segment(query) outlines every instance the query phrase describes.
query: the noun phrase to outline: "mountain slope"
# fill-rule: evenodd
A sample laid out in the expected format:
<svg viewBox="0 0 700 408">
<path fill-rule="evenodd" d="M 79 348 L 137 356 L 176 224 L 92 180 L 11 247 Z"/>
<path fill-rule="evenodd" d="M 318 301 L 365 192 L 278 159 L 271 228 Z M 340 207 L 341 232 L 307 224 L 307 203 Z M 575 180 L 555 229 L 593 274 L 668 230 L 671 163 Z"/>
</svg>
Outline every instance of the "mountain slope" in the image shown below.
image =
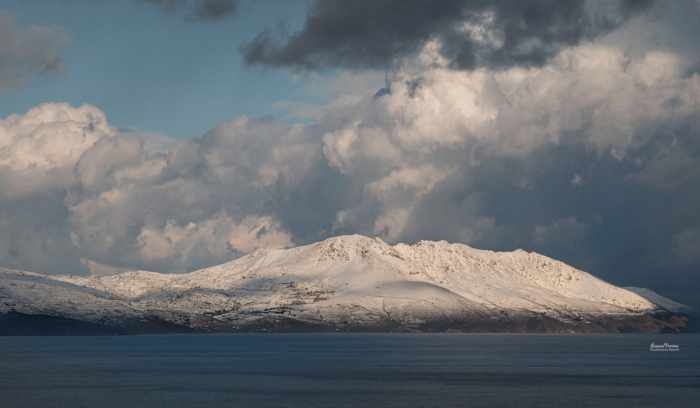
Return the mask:
<svg viewBox="0 0 700 408">
<path fill-rule="evenodd" d="M 465 245 L 422 241 L 413 245 L 389 245 L 378 239 L 353 235 L 335 237 L 314 244 L 288 249 L 260 250 L 225 264 L 179 275 L 134 271 L 105 276 L 47 276 L 26 272 L 0 269 L 0 312 L 54 316 L 138 331 L 138 327 L 170 327 L 201 331 L 272 330 L 431 330 L 488 331 L 652 331 L 681 329 L 685 323 L 681 317 L 659 311 L 657 305 L 633 292 L 614 286 L 556 260 L 526 251 L 497 252 L 474 249 Z"/>
<path fill-rule="evenodd" d="M 628 290 L 637 294 L 658 306 L 670 312 L 679 313 L 689 313 L 692 311 L 690 307 L 672 300 L 657 293 L 647 288 L 631 287 L 624 287 Z"/>
</svg>

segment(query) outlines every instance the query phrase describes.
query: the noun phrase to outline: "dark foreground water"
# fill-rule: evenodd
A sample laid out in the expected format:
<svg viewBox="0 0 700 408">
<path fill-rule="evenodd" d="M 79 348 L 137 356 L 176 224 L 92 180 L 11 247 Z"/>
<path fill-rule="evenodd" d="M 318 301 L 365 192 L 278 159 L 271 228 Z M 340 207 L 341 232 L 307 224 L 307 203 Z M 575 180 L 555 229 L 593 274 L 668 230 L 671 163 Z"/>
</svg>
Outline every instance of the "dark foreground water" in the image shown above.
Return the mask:
<svg viewBox="0 0 700 408">
<path fill-rule="evenodd" d="M 544 335 L 459 335 L 453 334 L 323 335 L 253 335 L 90 337 L 0 337 L 0 407 L 103 407 L 107 408 L 170 407 L 512 407 L 700 407 L 700 335 L 653 336 L 645 335 L 562 336 Z M 679 352 L 649 352 L 651 341 L 679 344 Z"/>
</svg>

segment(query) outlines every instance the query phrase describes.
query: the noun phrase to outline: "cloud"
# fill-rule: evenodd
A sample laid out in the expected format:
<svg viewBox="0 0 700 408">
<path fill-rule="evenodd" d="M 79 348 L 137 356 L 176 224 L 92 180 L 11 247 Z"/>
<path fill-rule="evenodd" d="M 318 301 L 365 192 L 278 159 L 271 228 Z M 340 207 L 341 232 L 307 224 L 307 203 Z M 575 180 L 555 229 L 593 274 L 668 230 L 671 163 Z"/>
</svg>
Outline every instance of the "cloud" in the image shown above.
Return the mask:
<svg viewBox="0 0 700 408">
<path fill-rule="evenodd" d="M 292 246 L 293 242 L 288 234 L 269 216 L 263 217 L 248 216 L 237 223 L 224 212 L 197 223 L 191 221 L 185 225 L 178 225 L 169 220 L 163 227 L 143 226 L 136 239 L 139 257 L 146 263 L 162 268 L 171 268 L 174 263 L 184 270 L 190 270 L 202 265 L 208 265 L 214 262 L 222 262 L 260 248 L 282 248 Z"/>
<path fill-rule="evenodd" d="M 38 75 L 57 72 L 62 69 L 63 63 L 60 53 L 69 41 L 68 35 L 60 28 L 51 26 L 33 25 L 26 27 L 18 27 L 13 17 L 0 11 L 0 93 L 4 89 L 21 86 L 34 77 Z"/>
<path fill-rule="evenodd" d="M 199 139 L 172 144 L 164 151 L 147 152 L 141 139 L 104 138 L 83 154 L 75 168 L 75 183 L 66 202 L 71 214 L 72 241 L 84 250 L 87 258 L 106 264 L 119 263 L 146 268 L 173 271 L 188 270 L 228 260 L 261 246 L 289 246 L 293 239 L 275 217 L 269 203 L 276 193 L 282 194 L 300 185 L 314 158 L 319 158 L 318 148 L 308 144 L 308 135 L 299 131 L 299 127 L 281 124 L 270 121 L 241 118 L 217 127 Z"/>
<path fill-rule="evenodd" d="M 11 268 L 38 271 L 48 273 L 69 273 L 80 274 L 85 272 L 85 268 L 80 262 L 80 249 L 72 244 L 69 237 L 70 233 L 70 227 L 68 221 L 69 214 L 63 203 L 64 194 L 60 191 L 46 191 L 10 200 L 6 198 L 0 199 L 0 265 Z"/>
<path fill-rule="evenodd" d="M 165 12 L 173 13 L 185 8 L 188 17 L 195 20 L 209 22 L 218 21 L 233 15 L 238 11 L 238 0 L 141 0 L 157 6 Z"/>
<path fill-rule="evenodd" d="M 80 250 L 70 240 L 69 212 L 64 203 L 66 193 L 73 182 L 73 169 L 76 163 L 91 146 L 99 140 L 113 137 L 115 131 L 107 124 L 105 115 L 99 109 L 89 106 L 74 108 L 66 104 L 43 104 L 22 115 L 12 115 L 0 121 L 0 226 L 0 260 L 3 265 L 22 269 L 76 273 L 85 271 L 80 262 Z"/>
<path fill-rule="evenodd" d="M 241 48 L 247 64 L 255 64 L 312 69 L 327 67 L 372 68 L 384 68 L 394 63 L 397 58 L 414 54 L 430 41 L 439 41 L 441 54 L 451 67 L 471 69 L 481 66 L 498 67 L 542 65 L 562 48 L 594 38 L 615 28 L 631 17 L 647 9 L 652 1 L 619 1 L 615 2 L 530 0 L 514 2 L 510 1 L 450 0 L 433 3 L 417 0 L 385 0 L 354 4 L 339 0 L 320 0 L 314 2 L 300 31 L 289 34 L 263 31 Z"/>
<path fill-rule="evenodd" d="M 0 235 L 0 261 L 5 265 L 55 273 L 77 273 L 85 270 L 84 266 L 97 264 L 168 271 L 183 271 L 228 260 L 259 247 L 290 246 L 293 240 L 266 203 L 279 191 L 286 192 L 302 184 L 305 174 L 320 156 L 320 145 L 310 145 L 308 134 L 297 127 L 271 121 L 242 118 L 220 125 L 200 139 L 177 142 L 119 130 L 109 125 L 103 112 L 92 106 L 73 107 L 63 103 L 47 103 L 39 106 L 22 115 L 12 115 L 0 121 L 0 220 L 5 227 Z"/>
<path fill-rule="evenodd" d="M 99 140 L 111 138 L 116 132 L 110 127 L 103 112 L 92 106 L 85 106 L 74 108 L 67 104 L 43 104 L 32 109 L 24 115 L 12 115 L 0 120 L 0 182 L 3 187 L 0 191 L 0 199 L 15 199 L 46 191 L 65 189 L 71 182 L 73 168 L 82 155 Z"/>
<path fill-rule="evenodd" d="M 688 228 L 674 234 L 673 237 L 673 251 L 681 263 L 685 264 L 696 265 L 700 260 L 700 255 L 698 249 L 700 246 L 700 228 Z"/>
</svg>

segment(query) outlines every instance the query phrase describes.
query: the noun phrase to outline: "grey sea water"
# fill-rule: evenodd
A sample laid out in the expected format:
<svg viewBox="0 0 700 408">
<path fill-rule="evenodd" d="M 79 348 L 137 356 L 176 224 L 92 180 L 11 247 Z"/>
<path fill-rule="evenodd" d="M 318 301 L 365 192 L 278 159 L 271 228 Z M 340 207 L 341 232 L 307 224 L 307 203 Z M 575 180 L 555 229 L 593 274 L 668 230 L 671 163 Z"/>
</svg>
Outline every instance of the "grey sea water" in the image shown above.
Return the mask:
<svg viewBox="0 0 700 408">
<path fill-rule="evenodd" d="M 587 335 L 565 336 L 543 335 L 379 334 L 314 334 L 262 335 L 198 335 L 103 337 L 0 337 L 0 407 L 71 407 L 137 408 L 141 407 L 530 407 L 700 407 L 700 335 L 690 334 L 670 336 L 634 335 Z M 667 342 L 680 346 L 678 352 L 650 352 L 649 347 L 652 341 L 658 344 Z"/>
</svg>

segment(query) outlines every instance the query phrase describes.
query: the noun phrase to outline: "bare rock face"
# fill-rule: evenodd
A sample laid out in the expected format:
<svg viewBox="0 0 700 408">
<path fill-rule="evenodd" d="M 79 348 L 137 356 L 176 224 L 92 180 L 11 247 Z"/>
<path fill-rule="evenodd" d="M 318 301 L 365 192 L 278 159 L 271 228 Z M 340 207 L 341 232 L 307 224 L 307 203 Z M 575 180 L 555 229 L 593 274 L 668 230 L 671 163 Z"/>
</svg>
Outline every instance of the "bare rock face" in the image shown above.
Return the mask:
<svg viewBox="0 0 700 408">
<path fill-rule="evenodd" d="M 666 308 L 668 299 L 654 303 L 654 298 L 612 285 L 556 260 L 526 251 L 497 252 L 474 249 L 466 245 L 424 241 L 411 245 L 404 244 L 390 245 L 378 239 L 354 235 L 334 237 L 317 243 L 289 249 L 259 250 L 228 263 L 184 274 L 165 274 L 141 271 L 123 272 L 107 276 L 51 276 L 0 268 L 0 315 L 0 334 L 11 334 L 13 325 L 25 327 L 28 318 L 53 325 L 72 324 L 84 331 L 99 327 L 111 333 L 168 332 L 191 331 L 206 332 L 261 331 L 453 331 L 476 332 L 572 332 L 683 331 L 687 325 L 687 314 Z"/>
</svg>

